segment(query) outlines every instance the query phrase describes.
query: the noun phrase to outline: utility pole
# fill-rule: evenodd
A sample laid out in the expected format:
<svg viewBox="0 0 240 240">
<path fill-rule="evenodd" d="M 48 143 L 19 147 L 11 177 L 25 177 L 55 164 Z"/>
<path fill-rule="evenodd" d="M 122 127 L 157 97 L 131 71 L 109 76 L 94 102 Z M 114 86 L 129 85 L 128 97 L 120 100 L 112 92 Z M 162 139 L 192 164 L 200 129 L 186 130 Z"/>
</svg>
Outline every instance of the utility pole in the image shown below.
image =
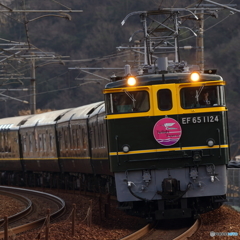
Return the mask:
<svg viewBox="0 0 240 240">
<path fill-rule="evenodd" d="M 150 65 L 150 60 L 148 52 L 149 52 L 148 46 L 147 27 L 147 18 L 146 14 L 142 14 L 143 32 L 144 30 L 144 65 Z"/>
<path fill-rule="evenodd" d="M 198 25 L 199 23 L 198 30 L 199 28 L 198 35 L 196 37 L 196 63 L 200 68 L 200 72 L 203 73 L 204 71 L 204 12 L 202 9 L 201 12 L 199 16 Z"/>
<path fill-rule="evenodd" d="M 64 6 L 68 9 L 66 10 L 29 10 L 23 9 L 25 10 L 12 9 L 8 7 L 1 3 L 0 4 L 1 8 L 2 7 L 6 9 L 0 9 L 0 13 L 12 13 L 10 14 L 17 13 L 46 13 L 46 15 L 43 15 L 27 21 L 25 21 L 25 25 L 27 26 L 27 24 L 34 21 L 44 17 L 57 17 L 64 18 L 68 20 L 71 20 L 71 16 L 68 14 L 75 13 L 81 13 L 84 11 L 82 10 L 73 10 Z M 34 52 L 32 52 L 30 56 L 20 56 L 19 58 L 20 60 L 29 58 L 31 62 L 31 70 L 30 95 L 30 108 L 31 114 L 35 114 L 36 112 L 36 72 L 35 74 L 36 68 L 36 59 L 53 59 L 57 58 L 61 60 L 60 56 L 56 57 L 54 56 L 56 55 L 49 55 L 43 52 L 44 56 L 37 54 L 36 56 Z M 24 43 L 16 43 L 9 49 L 4 49 L 4 51 L 11 50 L 11 51 L 15 51 L 19 49 L 19 51 L 15 53 L 5 57 L 2 59 L 0 59 L 0 63 L 8 59 L 16 59 L 16 55 L 20 55 L 23 49 L 24 50 L 31 50 L 36 49 L 29 43 L 28 34 L 28 33 L 27 34 L 28 44 Z M 15 47 L 20 45 L 28 46 L 28 48 L 17 48 Z M 25 31 L 27 32 L 29 31 L 27 30 Z"/>
<path fill-rule="evenodd" d="M 62 64 L 61 59 L 69 56 L 58 56 L 56 57 L 54 53 L 41 52 L 39 53 L 35 52 L 31 52 L 31 55 L 22 55 L 20 59 L 30 60 L 31 62 L 31 69 L 30 88 L 30 110 L 31 114 L 36 114 L 36 68 L 51 64 L 55 64 L 59 63 Z M 36 65 L 36 60 L 52 59 L 56 59 L 57 58 L 59 62 L 54 62 L 50 61 L 41 65 Z"/>
<path fill-rule="evenodd" d="M 174 18 L 175 33 L 175 37 L 174 39 L 175 45 L 174 43 L 175 47 L 175 61 L 176 63 L 179 62 L 179 48 L 178 41 L 179 29 L 178 22 L 177 13 L 173 14 L 175 15 Z"/>
<path fill-rule="evenodd" d="M 36 114 L 36 82 L 35 65 L 35 58 L 32 58 L 31 62 L 32 66 L 32 74 L 31 78 L 30 93 L 31 91 L 30 100 L 30 108 L 31 114 Z"/>
</svg>

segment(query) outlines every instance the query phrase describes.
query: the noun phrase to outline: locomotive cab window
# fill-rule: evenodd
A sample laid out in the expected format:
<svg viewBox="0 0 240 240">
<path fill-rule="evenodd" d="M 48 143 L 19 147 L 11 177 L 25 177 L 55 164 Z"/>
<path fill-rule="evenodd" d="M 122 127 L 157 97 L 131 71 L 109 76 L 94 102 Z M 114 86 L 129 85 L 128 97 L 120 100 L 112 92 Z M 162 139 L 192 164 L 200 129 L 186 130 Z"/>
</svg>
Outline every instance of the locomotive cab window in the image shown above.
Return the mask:
<svg viewBox="0 0 240 240">
<path fill-rule="evenodd" d="M 197 108 L 213 107 L 222 106 L 226 106 L 225 101 L 224 86 L 211 86 L 207 87 L 203 86 L 198 86 L 200 87 L 190 87 L 181 89 L 180 93 L 181 99 L 181 104 L 182 108 L 186 109 Z"/>
<path fill-rule="evenodd" d="M 149 100 L 149 95 L 147 91 L 133 91 L 129 92 L 125 90 L 124 92 L 107 94 L 106 97 L 107 114 L 127 113 L 136 112 L 144 112 L 148 111 L 150 107 Z"/>
<path fill-rule="evenodd" d="M 163 111 L 167 111 L 171 109 L 172 109 L 172 94 L 170 90 L 168 89 L 161 89 L 157 92 L 158 102 L 158 106 L 159 110 Z"/>
</svg>

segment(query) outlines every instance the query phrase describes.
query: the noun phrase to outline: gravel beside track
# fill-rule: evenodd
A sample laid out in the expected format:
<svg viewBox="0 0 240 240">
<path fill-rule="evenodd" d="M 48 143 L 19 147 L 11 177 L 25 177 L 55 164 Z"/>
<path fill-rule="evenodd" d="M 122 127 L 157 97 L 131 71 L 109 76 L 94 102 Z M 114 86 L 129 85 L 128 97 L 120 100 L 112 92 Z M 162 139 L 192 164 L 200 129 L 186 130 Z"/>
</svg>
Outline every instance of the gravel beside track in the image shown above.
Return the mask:
<svg viewBox="0 0 240 240">
<path fill-rule="evenodd" d="M 230 207 L 225 205 L 220 208 L 211 212 L 207 213 L 201 215 L 201 223 L 202 223 L 198 232 L 191 236 L 188 240 L 209 240 L 213 239 L 226 240 L 232 239 L 233 240 L 240 239 L 240 213 L 236 211 Z M 213 232 L 222 233 L 227 233 L 234 232 L 238 233 L 238 236 L 219 236 L 211 237 L 209 233 L 213 231 Z"/>
<path fill-rule="evenodd" d="M 117 204 L 115 200 L 110 203 L 112 204 L 110 213 L 108 219 L 104 215 L 104 205 L 106 202 L 104 198 L 103 198 L 101 206 L 101 215 L 100 217 L 99 198 L 97 197 L 92 197 L 81 195 L 80 196 L 79 192 L 74 194 L 70 193 L 62 192 L 54 190 L 45 189 L 45 192 L 55 195 L 63 199 L 66 203 L 67 210 L 64 216 L 63 216 L 55 222 L 51 222 L 49 232 L 49 240 L 64 239 L 64 240 L 85 239 L 109 240 L 120 239 L 128 235 L 142 227 L 146 224 L 145 220 L 136 217 L 132 217 L 125 214 L 121 211 L 117 209 Z M 32 240 L 36 238 L 39 239 L 45 239 L 45 228 L 41 228 L 16 236 L 15 240 Z M 76 215 L 75 234 L 76 235 L 72 236 L 72 214 L 73 203 L 76 204 L 76 208 L 77 210 Z M 92 207 L 92 219 L 89 226 L 89 221 L 86 217 L 88 216 L 88 210 L 91 205 Z M 42 191 L 42 189 L 33 189 L 38 191 Z"/>
<path fill-rule="evenodd" d="M 117 203 L 113 201 L 112 202 L 111 210 L 108 219 L 104 215 L 104 198 L 102 202 L 101 215 L 100 217 L 100 210 L 98 198 L 85 196 L 78 193 L 73 194 L 71 193 L 62 192 L 55 190 L 46 190 L 46 192 L 57 196 L 65 200 L 67 208 L 66 214 L 59 220 L 56 222 L 50 224 L 49 240 L 63 239 L 68 240 L 73 240 L 77 239 L 86 240 L 118 240 L 132 233 L 142 227 L 147 223 L 140 218 L 128 216 L 121 211 L 116 209 Z M 222 239 L 220 240 L 230 239 L 226 236 L 212 237 L 210 235 L 210 231 L 219 232 L 239 232 L 240 226 L 240 213 L 227 206 L 222 206 L 221 208 L 209 213 L 203 214 L 201 215 L 202 221 L 202 225 L 197 233 L 196 233 L 187 240 Z M 16 236 L 15 240 L 30 240 L 35 239 L 38 235 L 39 239 L 45 239 L 45 230 L 44 228 L 38 229 Z M 11 202 L 15 200 L 4 199 L 8 201 L 6 201 L 0 197 L 2 201 L 4 201 L 5 207 L 0 209 L 0 216 L 15 214 L 17 207 L 16 203 Z M 77 210 L 76 215 L 75 236 L 72 236 L 72 222 L 71 218 L 72 206 L 75 202 Z M 92 216 L 91 225 L 86 218 L 88 210 L 90 205 L 92 205 Z M 240 239 L 240 237 L 231 237 L 231 239 Z M 36 190 L 40 191 L 42 190 L 36 189 Z"/>
<path fill-rule="evenodd" d="M 0 219 L 4 218 L 4 216 L 10 216 L 14 215 L 23 210 L 26 206 L 22 202 L 18 200 L 4 195 L 0 195 Z"/>
</svg>

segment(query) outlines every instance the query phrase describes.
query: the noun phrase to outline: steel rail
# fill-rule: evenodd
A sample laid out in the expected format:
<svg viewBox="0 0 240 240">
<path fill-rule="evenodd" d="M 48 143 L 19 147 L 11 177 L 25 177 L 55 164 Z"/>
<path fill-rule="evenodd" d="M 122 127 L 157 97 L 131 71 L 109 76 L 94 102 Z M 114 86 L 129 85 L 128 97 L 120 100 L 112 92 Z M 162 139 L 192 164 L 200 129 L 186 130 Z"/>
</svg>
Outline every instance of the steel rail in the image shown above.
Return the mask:
<svg viewBox="0 0 240 240">
<path fill-rule="evenodd" d="M 3 189 L 6 191 L 13 191 L 11 190 L 23 192 L 30 194 L 33 194 L 40 195 L 45 198 L 49 199 L 57 204 L 58 204 L 59 208 L 60 209 L 50 215 L 50 221 L 62 215 L 65 211 L 65 206 L 66 208 L 65 201 L 58 197 L 51 194 L 46 193 L 33 190 L 32 190 L 17 188 L 2 186 L 0 186 L 0 190 Z M 11 228 L 11 232 L 14 232 L 14 234 L 17 234 L 40 227 L 43 225 L 46 219 L 46 217 L 40 219 L 30 223 L 22 225 L 17 227 Z M 4 238 L 4 231 L 1 231 L 0 234 L 0 239 Z"/>
<path fill-rule="evenodd" d="M 136 240 L 143 237 L 148 233 L 154 228 L 154 224 L 149 224 L 147 225 L 135 232 L 123 238 L 120 239 L 122 240 Z M 201 225 L 201 220 L 199 219 L 197 219 L 193 225 L 187 230 L 183 233 L 177 237 L 172 240 L 184 240 L 191 236 L 198 230 Z"/>
<path fill-rule="evenodd" d="M 26 197 L 23 196 L 18 194 L 13 193 L 0 190 L 0 195 L 4 195 L 18 200 L 26 205 L 26 208 L 23 210 L 11 216 L 8 216 L 9 223 L 11 223 L 20 219 L 24 217 L 32 211 L 32 201 Z M 0 225 L 2 225 L 4 221 L 4 219 L 0 219 Z"/>
<path fill-rule="evenodd" d="M 201 224 L 201 219 L 197 219 L 193 225 L 186 231 L 179 236 L 173 239 L 174 240 L 181 240 L 188 239 L 190 237 L 200 228 Z"/>
<path fill-rule="evenodd" d="M 153 227 L 152 224 L 148 224 L 139 230 L 133 233 L 132 234 L 125 237 L 120 240 L 135 240 L 140 238 L 147 234 L 152 228 Z"/>
</svg>

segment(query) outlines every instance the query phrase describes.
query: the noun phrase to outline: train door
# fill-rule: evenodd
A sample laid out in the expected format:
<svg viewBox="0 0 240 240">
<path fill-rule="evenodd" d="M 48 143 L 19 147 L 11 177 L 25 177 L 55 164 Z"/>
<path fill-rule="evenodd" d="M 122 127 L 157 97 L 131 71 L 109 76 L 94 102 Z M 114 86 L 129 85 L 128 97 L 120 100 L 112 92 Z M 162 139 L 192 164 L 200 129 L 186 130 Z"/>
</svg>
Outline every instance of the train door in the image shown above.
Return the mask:
<svg viewBox="0 0 240 240">
<path fill-rule="evenodd" d="M 163 116 L 161 115 L 168 116 L 173 116 L 177 117 L 178 110 L 177 99 L 178 98 L 175 84 L 170 84 L 166 85 L 156 85 L 152 86 L 153 92 L 153 103 L 154 115 L 157 116 Z"/>
</svg>

